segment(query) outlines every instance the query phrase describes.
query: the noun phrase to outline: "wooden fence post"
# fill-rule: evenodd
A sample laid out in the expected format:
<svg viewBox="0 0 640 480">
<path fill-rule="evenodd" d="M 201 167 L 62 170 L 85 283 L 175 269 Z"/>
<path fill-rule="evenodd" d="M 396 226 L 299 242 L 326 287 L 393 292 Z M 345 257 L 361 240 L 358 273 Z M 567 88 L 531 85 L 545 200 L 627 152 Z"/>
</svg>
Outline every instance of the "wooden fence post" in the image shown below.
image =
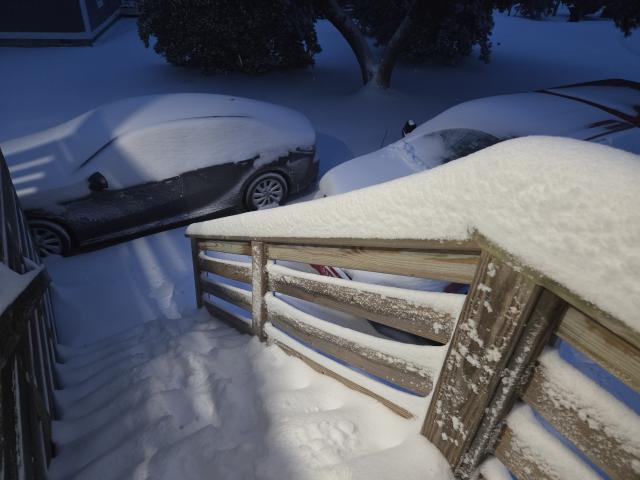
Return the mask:
<svg viewBox="0 0 640 480">
<path fill-rule="evenodd" d="M 196 302 L 197 308 L 201 308 L 203 306 L 202 291 L 200 277 L 200 271 L 198 263 L 199 249 L 198 243 L 198 239 L 192 237 L 191 242 L 191 246 L 192 260 L 194 279 Z"/>
<path fill-rule="evenodd" d="M 505 368 L 501 373 L 498 386 L 487 408 L 468 450 L 463 455 L 454 472 L 457 478 L 471 479 L 489 450 L 493 448 L 502 429 L 503 421 L 511 410 L 522 389 L 528 382 L 535 361 L 549 341 L 558 324 L 566 311 L 568 304 L 551 292 L 543 290 L 530 316 L 527 320 L 521 336 Z"/>
<path fill-rule="evenodd" d="M 265 341 L 264 326 L 267 319 L 267 312 L 264 298 L 268 288 L 267 267 L 268 256 L 266 247 L 264 242 L 251 242 L 252 260 L 252 318 L 254 335 L 257 335 L 261 341 Z"/>
<path fill-rule="evenodd" d="M 511 356 L 528 318 L 540 295 L 541 289 L 536 284 L 490 254 L 483 252 L 478 268 L 455 331 L 421 432 L 440 450 L 454 469 L 459 465 L 475 436 L 486 409 L 493 397 L 504 369 Z"/>
</svg>

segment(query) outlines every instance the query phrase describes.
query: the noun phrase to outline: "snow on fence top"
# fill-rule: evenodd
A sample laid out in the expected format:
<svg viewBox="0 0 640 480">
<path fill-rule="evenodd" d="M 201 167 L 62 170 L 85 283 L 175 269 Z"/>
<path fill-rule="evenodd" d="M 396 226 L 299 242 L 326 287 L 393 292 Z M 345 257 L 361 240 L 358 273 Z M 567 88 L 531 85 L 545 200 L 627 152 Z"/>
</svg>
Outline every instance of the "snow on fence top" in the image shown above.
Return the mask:
<svg viewBox="0 0 640 480">
<path fill-rule="evenodd" d="M 640 157 L 610 147 L 569 139 L 549 137 L 527 137 L 507 141 L 434 169 L 389 182 L 340 195 L 266 211 L 253 212 L 191 225 L 187 234 L 233 237 L 249 237 L 344 238 L 469 240 L 476 230 L 515 256 L 522 262 L 540 271 L 634 328 L 640 331 L 640 226 Z"/>
</svg>

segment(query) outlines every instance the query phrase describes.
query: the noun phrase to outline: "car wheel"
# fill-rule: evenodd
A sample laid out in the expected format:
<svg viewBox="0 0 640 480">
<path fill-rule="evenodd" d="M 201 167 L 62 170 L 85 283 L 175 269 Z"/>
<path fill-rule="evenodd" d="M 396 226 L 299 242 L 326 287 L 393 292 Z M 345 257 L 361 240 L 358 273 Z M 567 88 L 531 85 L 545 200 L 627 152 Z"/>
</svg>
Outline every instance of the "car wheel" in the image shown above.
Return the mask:
<svg viewBox="0 0 640 480">
<path fill-rule="evenodd" d="M 38 253 L 42 258 L 51 255 L 58 255 L 65 256 L 69 254 L 71 247 L 71 238 L 65 229 L 55 223 L 45 220 L 33 220 L 28 222 L 29 228 Z"/>
<path fill-rule="evenodd" d="M 245 199 L 246 207 L 251 210 L 257 210 L 275 207 L 283 203 L 286 199 L 288 191 L 287 183 L 282 175 L 275 173 L 267 173 L 259 176 L 252 181 L 246 190 Z"/>
</svg>

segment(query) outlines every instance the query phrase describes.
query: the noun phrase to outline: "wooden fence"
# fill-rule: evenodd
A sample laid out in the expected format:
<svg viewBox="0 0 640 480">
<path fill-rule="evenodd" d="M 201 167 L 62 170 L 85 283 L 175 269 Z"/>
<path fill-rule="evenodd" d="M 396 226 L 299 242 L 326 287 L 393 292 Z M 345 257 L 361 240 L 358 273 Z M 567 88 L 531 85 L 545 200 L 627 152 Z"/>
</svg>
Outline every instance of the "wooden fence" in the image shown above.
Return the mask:
<svg viewBox="0 0 640 480">
<path fill-rule="evenodd" d="M 493 470 L 483 468 L 484 462 L 500 462 L 518 479 L 561 479 L 568 458 L 590 472 L 594 466 L 613 479 L 640 478 L 640 446 L 637 435 L 627 433 L 640 430 L 640 419 L 610 394 L 557 355 L 557 338 L 564 340 L 637 392 L 640 388 L 640 334 L 573 293 L 570 289 L 519 263 L 514 257 L 477 234 L 471 242 L 347 239 L 258 238 L 190 235 L 198 306 L 205 306 L 211 314 L 243 331 L 281 346 L 287 353 L 299 357 L 315 369 L 373 397 L 406 418 L 414 413 L 350 376 L 337 373 L 342 362 L 421 397 L 432 396 L 421 432 L 445 455 L 457 478 L 472 478 L 481 467 L 484 477 L 490 479 Z M 434 345 L 448 344 L 444 365 L 437 379 L 413 360 L 396 355 L 378 351 L 360 334 L 341 335 L 341 331 L 283 301 L 282 294 L 362 317 L 429 339 Z M 471 284 L 458 317 L 441 307 L 440 294 L 421 296 L 410 290 L 394 289 L 392 294 L 374 285 L 322 277 L 274 264 L 274 260 L 307 263 Z M 584 456 L 580 457 L 560 443 L 550 456 L 542 447 L 558 443 L 557 436 L 561 436 Z M 225 259 L 207 252 L 218 252 L 250 256 L 251 263 Z M 308 351 L 320 351 L 335 361 L 314 361 Z M 211 274 L 251 285 L 244 289 L 216 279 Z M 245 316 L 213 299 L 219 298 L 248 312 Z M 541 426 L 543 421 L 554 427 L 557 437 Z M 573 390 L 595 392 L 593 396 L 577 396 Z M 627 428 L 615 427 L 619 418 L 627 419 Z M 561 379 L 571 377 L 571 386 Z"/>
<path fill-rule="evenodd" d="M 51 420 L 56 417 L 53 393 L 56 383 L 54 367 L 56 355 L 56 336 L 51 301 L 48 289 L 49 279 L 45 269 L 41 265 L 36 251 L 32 242 L 3 157 L 0 151 L 0 255 L 1 259 L 0 272 L 0 475 L 2 479 L 33 478 L 44 478 L 47 466 L 53 453 L 51 434 Z"/>
</svg>

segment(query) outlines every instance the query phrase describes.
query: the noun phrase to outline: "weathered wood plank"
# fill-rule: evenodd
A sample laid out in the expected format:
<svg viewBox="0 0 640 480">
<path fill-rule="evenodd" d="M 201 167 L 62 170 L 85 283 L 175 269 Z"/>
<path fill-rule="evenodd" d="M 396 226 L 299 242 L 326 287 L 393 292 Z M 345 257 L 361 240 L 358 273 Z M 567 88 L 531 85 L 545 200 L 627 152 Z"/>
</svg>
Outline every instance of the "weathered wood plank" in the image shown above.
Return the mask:
<svg viewBox="0 0 640 480">
<path fill-rule="evenodd" d="M 366 284 L 338 279 L 328 279 L 319 275 L 307 274 L 280 266 L 271 266 L 269 270 L 269 290 L 274 291 L 329 307 L 353 315 L 361 317 L 442 343 L 448 342 L 457 319 L 451 313 L 436 309 L 426 301 L 417 301 L 416 292 L 399 288 L 391 289 L 384 294 L 374 287 Z M 455 294 L 440 293 L 444 296 L 454 296 Z M 435 296 L 435 291 L 428 294 Z"/>
<path fill-rule="evenodd" d="M 540 423 L 534 416 L 530 407 L 518 403 L 508 417 L 507 422 L 495 448 L 495 456 L 520 480 L 565 480 L 569 479 L 592 480 L 601 480 L 600 476 Z"/>
<path fill-rule="evenodd" d="M 470 283 L 474 276 L 478 261 L 478 256 L 474 254 L 468 254 L 433 252 L 424 252 L 412 250 L 398 250 L 357 247 L 320 247 L 285 245 L 275 245 L 269 244 L 268 253 L 270 259 L 291 261 L 332 266 L 416 277 L 429 278 L 462 283 Z"/>
<path fill-rule="evenodd" d="M 272 296 L 267 302 L 268 319 L 276 327 L 291 336 L 320 351 L 380 378 L 420 395 L 425 396 L 432 391 L 432 379 L 430 373 L 420 366 L 406 360 L 381 353 L 368 347 L 342 337 L 337 336 L 299 320 L 295 315 L 284 313 L 290 309 L 296 310 L 278 299 Z"/>
<path fill-rule="evenodd" d="M 258 336 L 262 342 L 265 340 L 264 329 L 264 325 L 267 320 L 267 311 L 265 303 L 265 296 L 267 292 L 268 282 L 267 266 L 268 258 L 265 244 L 261 242 L 251 242 L 252 266 L 252 317 L 254 334 Z"/>
<path fill-rule="evenodd" d="M 318 246 L 341 247 L 358 247 L 375 248 L 406 249 L 426 251 L 453 252 L 475 254 L 480 254 L 480 249 L 473 239 L 465 240 L 413 239 L 405 239 L 345 238 L 341 237 L 329 238 L 299 237 L 261 237 L 217 235 L 205 235 L 187 234 L 187 237 L 195 238 L 201 241 L 210 240 L 224 242 L 246 242 L 259 241 L 272 244 Z"/>
<path fill-rule="evenodd" d="M 198 259 L 198 267 L 202 270 L 228 278 L 240 281 L 247 283 L 251 283 L 251 264 L 247 263 L 220 259 L 207 256 L 200 252 Z"/>
<path fill-rule="evenodd" d="M 582 298 L 563 285 L 562 285 L 536 270 L 521 263 L 516 257 L 502 249 L 489 240 L 477 233 L 474 239 L 482 248 L 535 282 L 539 285 L 551 291 L 584 314 L 590 317 L 602 326 L 611 331 L 629 343 L 640 351 L 640 332 L 634 330 L 626 324 L 588 301 Z"/>
<path fill-rule="evenodd" d="M 566 313 L 558 328 L 557 335 L 576 349 L 588 356 L 623 382 L 640 393 L 640 350 L 576 309 L 570 308 Z"/>
<path fill-rule="evenodd" d="M 513 432 L 509 427 L 505 427 L 496 448 L 495 455 L 518 480 L 566 480 L 556 475 L 553 475 L 553 471 L 549 469 L 545 466 L 544 459 L 540 457 L 532 458 L 532 452 L 524 452 L 513 440 Z"/>
<path fill-rule="evenodd" d="M 251 325 L 233 313 L 229 312 L 214 304 L 206 298 L 204 299 L 204 305 L 211 316 L 227 324 L 241 332 L 249 335 L 253 335 L 253 333 Z"/>
<path fill-rule="evenodd" d="M 251 246 L 249 242 L 234 242 L 222 241 L 206 240 L 204 241 L 198 241 L 198 247 L 200 251 L 211 251 L 242 255 L 251 255 Z"/>
<path fill-rule="evenodd" d="M 502 423 L 515 403 L 520 393 L 520 389 L 526 382 L 534 362 L 550 339 L 557 325 L 567 308 L 567 304 L 553 293 L 545 290 L 541 293 L 512 354 L 502 374 L 496 390 L 484 414 L 476 433 L 470 446 L 455 469 L 455 473 L 458 478 L 472 478 L 477 469 L 489 450 L 493 448 L 501 429 Z"/>
<path fill-rule="evenodd" d="M 540 293 L 540 289 L 534 283 L 491 255 L 483 253 L 479 267 L 455 331 L 421 432 L 437 446 L 452 466 L 456 466 L 473 439 L 484 412 L 495 392 L 501 374 L 515 347 L 523 328 Z"/>
<path fill-rule="evenodd" d="M 199 254 L 198 241 L 195 239 L 191 239 L 191 249 L 192 263 L 194 283 L 195 288 L 196 304 L 197 308 L 202 308 L 202 289 L 200 283 L 200 278 L 199 259 L 198 261 Z"/>
<path fill-rule="evenodd" d="M 612 479 L 630 479 L 638 476 L 638 472 L 634 468 L 634 463 L 640 462 L 640 443 L 634 443 L 634 438 L 626 438 L 623 442 L 620 430 L 617 437 L 610 434 L 618 430 L 607 418 L 626 418 L 628 423 L 625 427 L 633 431 L 640 431 L 640 418 L 629 418 L 617 400 L 611 398 L 606 410 L 598 415 L 598 409 L 594 406 L 591 398 L 576 397 L 576 391 L 589 391 L 588 385 L 590 381 L 584 378 L 581 373 L 562 361 L 559 357 L 554 356 L 549 359 L 549 367 L 553 368 L 558 361 L 564 363 L 560 368 L 576 371 L 571 376 L 571 385 L 556 381 L 546 363 L 537 366 L 531 379 L 522 396 L 523 400 L 533 408 L 557 430 L 583 452 Z"/>
<path fill-rule="evenodd" d="M 252 293 L 248 291 L 219 282 L 217 282 L 209 278 L 201 278 L 201 283 L 203 292 L 213 295 L 238 306 L 246 310 L 251 311 L 252 305 Z"/>
<path fill-rule="evenodd" d="M 289 355 L 298 358 L 303 361 L 319 373 L 326 375 L 339 381 L 349 388 L 364 394 L 373 398 L 397 414 L 408 419 L 414 417 L 410 412 L 402 407 L 348 379 L 312 360 L 308 357 L 284 344 L 276 340 L 270 340 L 276 345 Z"/>
</svg>

